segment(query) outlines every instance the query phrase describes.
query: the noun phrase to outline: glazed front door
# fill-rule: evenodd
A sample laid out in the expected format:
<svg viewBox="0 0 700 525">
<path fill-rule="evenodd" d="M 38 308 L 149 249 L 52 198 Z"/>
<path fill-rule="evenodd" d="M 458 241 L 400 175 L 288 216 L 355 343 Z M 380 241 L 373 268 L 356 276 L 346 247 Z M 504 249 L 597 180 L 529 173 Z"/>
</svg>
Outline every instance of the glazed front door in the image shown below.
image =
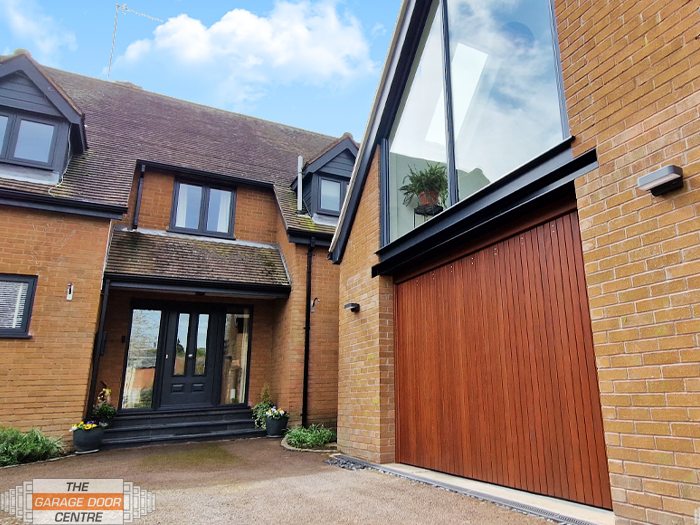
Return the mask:
<svg viewBox="0 0 700 525">
<path fill-rule="evenodd" d="M 214 361 L 218 350 L 217 343 L 220 339 L 221 314 L 212 312 L 186 311 L 167 311 L 167 322 L 160 407 L 197 406 L 213 406 Z"/>
</svg>

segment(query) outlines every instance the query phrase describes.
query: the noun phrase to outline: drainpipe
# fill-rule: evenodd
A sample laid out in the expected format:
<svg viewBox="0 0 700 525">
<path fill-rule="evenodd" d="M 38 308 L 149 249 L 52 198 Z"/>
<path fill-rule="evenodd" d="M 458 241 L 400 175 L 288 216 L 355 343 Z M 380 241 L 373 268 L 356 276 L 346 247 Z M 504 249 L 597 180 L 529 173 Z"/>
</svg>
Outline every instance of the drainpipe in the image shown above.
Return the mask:
<svg viewBox="0 0 700 525">
<path fill-rule="evenodd" d="M 140 208 L 142 199 L 142 195 L 143 187 L 146 165 L 142 163 L 141 167 L 141 171 L 138 185 L 137 198 L 132 225 L 132 229 L 137 229 L 139 221 Z"/>
<path fill-rule="evenodd" d="M 297 212 L 301 214 L 303 207 L 303 193 L 302 189 L 303 167 L 303 158 L 300 154 L 298 157 L 297 189 Z"/>
<path fill-rule="evenodd" d="M 98 331 L 95 340 L 93 352 L 93 365 L 88 402 L 85 414 L 85 422 L 91 416 L 93 401 L 95 396 L 100 357 L 104 354 L 106 339 L 107 334 L 104 329 L 108 301 L 110 284 L 110 280 L 106 278 L 102 298 L 102 303 Z"/>
<path fill-rule="evenodd" d="M 309 364 L 310 338 L 311 306 L 312 260 L 313 262 L 313 251 L 315 247 L 315 237 L 312 236 L 307 254 L 307 272 L 306 295 L 306 322 L 305 329 L 304 364 L 303 393 L 302 408 L 302 426 L 307 426 L 308 420 L 308 386 Z"/>
</svg>

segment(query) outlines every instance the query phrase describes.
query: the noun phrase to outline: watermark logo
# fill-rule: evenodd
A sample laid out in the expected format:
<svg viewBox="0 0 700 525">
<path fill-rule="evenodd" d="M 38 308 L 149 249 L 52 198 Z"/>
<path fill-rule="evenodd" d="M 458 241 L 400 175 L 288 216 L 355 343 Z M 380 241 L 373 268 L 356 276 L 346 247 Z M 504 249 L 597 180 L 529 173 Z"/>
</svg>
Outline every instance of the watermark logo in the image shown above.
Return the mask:
<svg viewBox="0 0 700 525">
<path fill-rule="evenodd" d="M 32 523 L 36 525 L 93 523 L 104 525 L 121 525 L 132 522 L 156 510 L 155 498 L 154 494 L 122 479 L 34 479 L 0 494 L 0 509 L 26 523 Z"/>
</svg>

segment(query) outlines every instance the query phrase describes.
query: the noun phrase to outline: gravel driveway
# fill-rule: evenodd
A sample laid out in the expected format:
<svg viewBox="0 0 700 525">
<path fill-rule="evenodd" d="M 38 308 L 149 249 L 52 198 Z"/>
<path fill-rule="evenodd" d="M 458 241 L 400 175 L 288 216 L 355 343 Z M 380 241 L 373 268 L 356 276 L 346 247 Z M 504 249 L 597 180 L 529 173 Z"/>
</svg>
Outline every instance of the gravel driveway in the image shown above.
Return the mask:
<svg viewBox="0 0 700 525">
<path fill-rule="evenodd" d="M 461 495 L 370 470 L 350 471 L 326 464 L 327 456 L 323 454 L 293 452 L 282 449 L 278 440 L 258 439 L 162 446 L 110 451 L 0 470 L 0 493 L 33 478 L 123 478 L 157 494 L 157 511 L 140 521 L 143 525 L 226 524 L 305 524 L 520 524 L 525 525 L 546 524 L 545 520 L 524 515 Z M 21 523 L 0 512 L 0 525 Z"/>
</svg>

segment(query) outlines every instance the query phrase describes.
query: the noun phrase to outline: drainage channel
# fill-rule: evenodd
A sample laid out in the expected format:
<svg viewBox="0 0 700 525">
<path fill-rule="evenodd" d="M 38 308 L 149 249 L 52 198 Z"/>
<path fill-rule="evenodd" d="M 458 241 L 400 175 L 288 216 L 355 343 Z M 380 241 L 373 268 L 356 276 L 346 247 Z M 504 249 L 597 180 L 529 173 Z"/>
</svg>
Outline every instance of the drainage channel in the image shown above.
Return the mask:
<svg viewBox="0 0 700 525">
<path fill-rule="evenodd" d="M 332 454 L 332 459 L 327 461 L 328 464 L 342 468 L 353 470 L 369 469 L 435 487 L 444 489 L 483 501 L 488 502 L 522 513 L 546 519 L 562 525 L 600 525 L 599 523 L 568 516 L 539 507 L 489 494 L 468 489 L 415 474 L 410 474 L 399 470 L 368 462 L 342 454 Z"/>
</svg>

